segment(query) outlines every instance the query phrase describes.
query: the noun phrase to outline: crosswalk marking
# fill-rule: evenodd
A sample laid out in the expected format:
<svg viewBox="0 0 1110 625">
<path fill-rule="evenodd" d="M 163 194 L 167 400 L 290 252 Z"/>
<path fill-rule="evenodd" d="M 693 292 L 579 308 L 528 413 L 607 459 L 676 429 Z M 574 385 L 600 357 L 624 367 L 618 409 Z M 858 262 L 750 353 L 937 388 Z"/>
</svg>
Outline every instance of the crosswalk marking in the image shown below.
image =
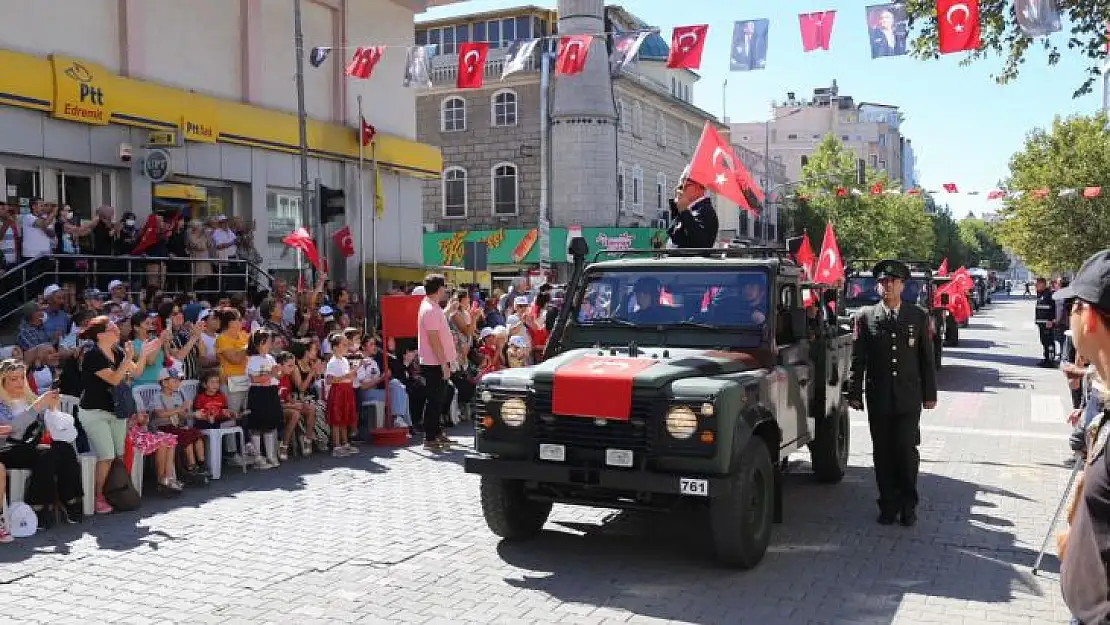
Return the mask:
<svg viewBox="0 0 1110 625">
<path fill-rule="evenodd" d="M 1067 431 L 1054 433 L 1050 432 L 1023 431 L 1018 429 L 1010 430 L 957 427 L 929 425 L 921 425 L 920 429 L 924 432 L 935 432 L 939 433 L 966 436 L 1011 437 L 1029 439 L 1058 441 L 1062 444 L 1066 443 Z M 867 428 L 868 424 L 866 420 L 853 420 L 850 424 L 854 427 Z"/>
<path fill-rule="evenodd" d="M 1043 394 L 1032 394 L 1030 397 L 1030 420 L 1034 423 L 1062 423 L 1066 422 L 1067 413 L 1061 397 L 1057 395 Z"/>
</svg>

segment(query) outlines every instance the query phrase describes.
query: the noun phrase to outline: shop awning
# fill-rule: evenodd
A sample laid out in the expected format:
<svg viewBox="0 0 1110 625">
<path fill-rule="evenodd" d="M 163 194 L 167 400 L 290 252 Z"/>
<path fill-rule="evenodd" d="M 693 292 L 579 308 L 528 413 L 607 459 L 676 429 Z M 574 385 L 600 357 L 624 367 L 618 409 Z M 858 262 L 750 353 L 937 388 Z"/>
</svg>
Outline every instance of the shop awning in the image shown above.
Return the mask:
<svg viewBox="0 0 1110 625">
<path fill-rule="evenodd" d="M 207 190 L 203 187 L 183 184 L 169 183 L 164 184 L 157 184 L 154 188 L 154 197 L 160 199 L 182 200 L 187 201 L 203 202 L 207 201 Z"/>
</svg>

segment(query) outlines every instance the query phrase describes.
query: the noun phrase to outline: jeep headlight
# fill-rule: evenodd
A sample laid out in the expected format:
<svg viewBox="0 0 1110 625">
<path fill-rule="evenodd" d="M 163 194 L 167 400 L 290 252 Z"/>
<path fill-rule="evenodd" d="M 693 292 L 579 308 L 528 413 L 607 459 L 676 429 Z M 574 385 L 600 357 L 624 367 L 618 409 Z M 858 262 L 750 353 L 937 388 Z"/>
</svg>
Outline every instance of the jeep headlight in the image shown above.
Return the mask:
<svg viewBox="0 0 1110 625">
<path fill-rule="evenodd" d="M 693 436 L 697 429 L 698 425 L 697 417 L 691 408 L 684 406 L 676 406 L 669 409 L 666 416 L 666 428 L 669 434 L 676 439 L 685 440 Z"/>
<path fill-rule="evenodd" d="M 519 427 L 525 422 L 527 411 L 527 405 L 523 398 L 515 397 L 508 399 L 502 403 L 500 410 L 500 419 L 507 425 L 511 427 Z"/>
</svg>

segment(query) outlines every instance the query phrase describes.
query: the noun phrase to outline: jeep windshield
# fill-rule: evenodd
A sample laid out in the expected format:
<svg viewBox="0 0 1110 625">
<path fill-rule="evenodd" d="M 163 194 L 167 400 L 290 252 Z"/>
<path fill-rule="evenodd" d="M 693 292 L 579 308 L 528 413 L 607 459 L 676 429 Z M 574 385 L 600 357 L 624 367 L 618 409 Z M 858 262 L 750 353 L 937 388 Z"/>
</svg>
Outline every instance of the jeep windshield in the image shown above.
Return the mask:
<svg viewBox="0 0 1110 625">
<path fill-rule="evenodd" d="M 878 303 L 881 299 L 878 290 L 877 280 L 871 276 L 852 276 L 847 279 L 845 287 L 846 299 L 849 305 L 869 305 Z M 920 304 L 924 285 L 922 278 L 911 277 L 905 284 L 902 294 L 902 301 L 913 304 Z"/>
<path fill-rule="evenodd" d="M 768 275 L 761 270 L 706 271 L 694 269 L 651 271 L 630 270 L 596 272 L 586 276 L 585 292 L 576 319 L 577 325 L 585 327 L 621 326 L 728 327 L 759 329 L 766 323 L 768 306 Z"/>
</svg>

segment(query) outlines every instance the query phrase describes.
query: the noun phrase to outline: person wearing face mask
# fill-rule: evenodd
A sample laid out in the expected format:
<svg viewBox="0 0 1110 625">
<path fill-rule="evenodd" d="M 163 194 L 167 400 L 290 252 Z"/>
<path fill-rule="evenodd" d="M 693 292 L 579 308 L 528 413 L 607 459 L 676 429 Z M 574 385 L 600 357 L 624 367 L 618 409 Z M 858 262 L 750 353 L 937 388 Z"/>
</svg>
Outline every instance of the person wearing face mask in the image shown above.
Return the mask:
<svg viewBox="0 0 1110 625">
<path fill-rule="evenodd" d="M 890 525 L 899 519 L 905 527 L 916 524 L 918 497 L 916 484 L 920 458 L 917 447 L 920 443 L 919 421 L 922 408 L 930 410 L 936 407 L 937 397 L 931 321 L 925 309 L 901 301 L 902 290 L 911 273 L 905 263 L 886 259 L 874 265 L 873 274 L 877 280 L 881 301 L 860 311 L 854 319 L 854 341 L 847 399 L 852 409 L 863 410 L 865 389 L 868 419 L 873 446 L 875 472 L 879 493 L 879 524 Z"/>
</svg>

